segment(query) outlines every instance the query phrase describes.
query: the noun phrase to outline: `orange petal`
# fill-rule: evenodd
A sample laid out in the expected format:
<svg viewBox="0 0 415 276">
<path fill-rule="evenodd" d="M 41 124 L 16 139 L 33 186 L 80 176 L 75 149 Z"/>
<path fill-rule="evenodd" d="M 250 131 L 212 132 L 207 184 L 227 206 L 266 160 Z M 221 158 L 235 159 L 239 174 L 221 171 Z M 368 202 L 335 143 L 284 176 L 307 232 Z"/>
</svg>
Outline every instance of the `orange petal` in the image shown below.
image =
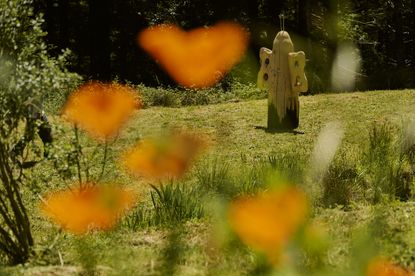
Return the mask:
<svg viewBox="0 0 415 276">
<path fill-rule="evenodd" d="M 366 275 L 369 276 L 406 276 L 415 275 L 415 273 L 414 272 L 410 272 L 404 269 L 399 266 L 392 263 L 388 260 L 386 258 L 378 257 L 377 257 L 370 262 L 368 266 Z"/>
<path fill-rule="evenodd" d="M 155 179 L 172 178 L 181 178 L 189 168 L 193 160 L 196 156 L 203 148 L 204 145 L 203 140 L 194 135 L 186 134 L 177 134 L 169 136 L 165 139 L 153 140 L 148 139 L 140 142 L 131 150 L 124 155 L 123 162 L 126 168 L 133 174 Z"/>
<path fill-rule="evenodd" d="M 117 222 L 120 216 L 124 214 L 134 203 L 136 199 L 135 195 L 131 192 L 114 186 L 107 186 L 103 187 L 93 184 L 87 183 L 82 190 L 78 187 L 53 193 L 46 197 L 41 206 L 44 215 L 48 217 L 63 228 L 75 234 L 82 234 L 91 229 L 104 230 L 112 228 Z"/>
<path fill-rule="evenodd" d="M 144 49 L 155 59 L 160 63 L 176 82 L 186 87 L 199 88 L 211 86 L 221 79 L 241 58 L 246 50 L 248 39 L 248 34 L 242 27 L 234 23 L 227 22 L 223 22 L 214 26 L 206 28 L 198 28 L 188 32 L 183 31 L 174 25 L 161 25 L 148 28 L 140 33 L 138 39 L 139 45 Z"/>
<path fill-rule="evenodd" d="M 124 122 L 127 120 L 134 110 L 140 107 L 139 101 L 135 91 L 125 86 L 114 84 L 104 84 L 96 82 L 91 82 L 81 86 L 74 92 L 70 96 L 63 109 L 62 114 L 65 119 L 77 125 L 94 137 L 100 139 L 107 139 L 117 133 Z"/>
<path fill-rule="evenodd" d="M 240 198 L 231 203 L 228 213 L 228 218 L 231 226 L 240 239 L 247 245 L 257 250 L 266 254 L 273 263 L 279 259 L 279 255 L 289 240 L 291 240 L 301 224 L 305 223 L 308 211 L 308 204 L 307 199 L 304 193 L 296 188 L 292 187 L 288 187 L 281 190 L 272 191 L 253 197 Z"/>
</svg>

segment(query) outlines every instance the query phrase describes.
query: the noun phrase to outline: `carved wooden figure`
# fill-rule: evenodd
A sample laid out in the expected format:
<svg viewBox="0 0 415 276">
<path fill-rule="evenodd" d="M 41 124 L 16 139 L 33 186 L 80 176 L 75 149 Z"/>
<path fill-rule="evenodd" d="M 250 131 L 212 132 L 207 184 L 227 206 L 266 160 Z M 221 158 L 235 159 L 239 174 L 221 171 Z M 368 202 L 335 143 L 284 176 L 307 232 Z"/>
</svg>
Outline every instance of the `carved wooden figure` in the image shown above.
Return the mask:
<svg viewBox="0 0 415 276">
<path fill-rule="evenodd" d="M 272 51 L 264 47 L 260 49 L 260 55 L 261 67 L 258 76 L 258 84 L 259 88 L 268 90 L 268 117 L 267 126 L 269 130 L 273 130 L 294 129 L 298 127 L 299 123 L 299 93 L 308 91 L 308 83 L 304 72 L 305 62 L 305 53 L 301 51 L 299 52 L 294 52 L 294 47 L 289 34 L 285 31 L 280 31 L 276 36 L 273 43 L 273 47 Z"/>
</svg>

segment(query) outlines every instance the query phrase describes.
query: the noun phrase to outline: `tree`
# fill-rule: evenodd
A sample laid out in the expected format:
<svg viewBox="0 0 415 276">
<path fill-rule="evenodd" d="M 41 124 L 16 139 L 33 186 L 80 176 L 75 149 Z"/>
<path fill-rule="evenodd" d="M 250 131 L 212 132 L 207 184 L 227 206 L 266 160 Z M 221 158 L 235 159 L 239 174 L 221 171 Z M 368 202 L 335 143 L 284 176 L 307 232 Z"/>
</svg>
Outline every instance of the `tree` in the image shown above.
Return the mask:
<svg viewBox="0 0 415 276">
<path fill-rule="evenodd" d="M 111 80 L 111 61 L 110 57 L 111 53 L 111 43 L 110 34 L 112 11 L 111 13 L 112 4 L 112 0 L 89 0 L 89 36 L 90 72 L 90 76 L 95 79 L 106 81 Z"/>
</svg>

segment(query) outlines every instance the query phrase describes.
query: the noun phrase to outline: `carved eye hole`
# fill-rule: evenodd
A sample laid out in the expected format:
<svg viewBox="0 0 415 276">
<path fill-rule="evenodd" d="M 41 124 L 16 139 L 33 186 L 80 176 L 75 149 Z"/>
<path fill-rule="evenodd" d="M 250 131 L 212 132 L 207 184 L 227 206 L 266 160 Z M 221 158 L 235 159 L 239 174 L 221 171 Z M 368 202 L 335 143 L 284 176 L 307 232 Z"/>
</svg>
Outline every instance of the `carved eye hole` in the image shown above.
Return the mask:
<svg viewBox="0 0 415 276">
<path fill-rule="evenodd" d="M 298 76 L 297 75 L 296 80 L 295 86 L 301 86 L 300 77 Z"/>
<path fill-rule="evenodd" d="M 297 67 L 299 67 L 299 62 L 297 61 L 296 60 L 294 66 Z"/>
<path fill-rule="evenodd" d="M 266 72 L 263 76 L 264 80 L 267 81 L 268 79 L 268 75 Z"/>
<path fill-rule="evenodd" d="M 269 61 L 270 62 L 268 57 L 267 59 L 266 57 L 265 62 L 266 66 L 269 65 Z"/>
</svg>

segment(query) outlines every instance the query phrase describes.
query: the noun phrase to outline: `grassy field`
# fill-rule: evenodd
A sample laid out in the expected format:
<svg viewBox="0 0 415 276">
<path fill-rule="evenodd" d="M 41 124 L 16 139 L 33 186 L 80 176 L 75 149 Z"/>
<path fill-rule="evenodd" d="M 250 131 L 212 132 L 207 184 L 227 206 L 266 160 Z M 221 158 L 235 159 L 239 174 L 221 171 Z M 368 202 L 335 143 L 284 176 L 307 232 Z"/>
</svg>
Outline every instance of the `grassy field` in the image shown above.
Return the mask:
<svg viewBox="0 0 415 276">
<path fill-rule="evenodd" d="M 100 275 L 157 275 L 163 272 L 169 275 L 165 262 L 173 257 L 177 275 L 226 275 L 257 274 L 258 257 L 233 237 L 230 242 L 218 245 L 218 232 L 227 232 L 227 227 L 216 221 L 224 218 L 217 215 L 220 204 L 211 210 L 209 202 L 220 199 L 212 193 L 212 197 L 199 190 L 201 185 L 210 181 L 220 183 L 214 188 L 225 190 L 232 196 L 251 192 L 261 188 L 262 174 L 264 167 L 279 169 L 289 182 L 306 182 L 313 150 L 321 131 L 327 124 L 335 122 L 344 132 L 344 136 L 330 169 L 317 185 L 321 194 L 311 195 L 315 200 L 311 219 L 326 228 L 328 244 L 319 264 L 320 272 L 329 275 L 333 270 L 345 271 L 353 266 L 359 247 L 375 244 L 378 250 L 406 268 L 415 269 L 415 241 L 413 189 L 413 178 L 406 201 L 382 200 L 374 205 L 372 196 L 368 196 L 376 185 L 370 182 L 372 178 L 363 160 L 366 151 L 370 146 L 370 135 L 375 125 L 387 126 L 394 140 L 398 142 L 408 123 L 415 118 L 415 90 L 399 91 L 381 91 L 305 96 L 300 97 L 300 132 L 271 133 L 265 132 L 267 100 L 258 100 L 176 108 L 162 107 L 152 107 L 138 111 L 129 122 L 115 143 L 110 145 L 106 181 L 120 183 L 141 192 L 141 197 L 133 214 L 129 216 L 114 230 L 104 233 L 95 233 L 83 239 L 60 230 L 48 220 L 42 217 L 38 209 L 39 197 L 50 189 L 61 188 L 65 185 L 54 172 L 53 161 L 44 161 L 27 174 L 33 177 L 25 194 L 30 210 L 36 243 L 36 254 L 27 265 L 5 269 L 5 274 L 26 275 L 76 275 L 82 271 L 92 271 Z M 184 203 L 177 205 L 189 212 L 179 223 L 159 223 L 154 220 L 154 212 L 150 195 L 151 190 L 146 181 L 133 179 L 118 164 L 118 156 L 142 138 L 160 135 L 171 129 L 184 129 L 200 133 L 209 138 L 209 148 L 199 159 L 180 185 Z M 56 127 L 56 145 L 65 145 L 73 133 L 58 116 L 51 120 Z M 354 241 L 365 233 L 370 225 L 376 225 L 373 240 L 361 243 Z M 303 260 L 301 266 L 310 269 L 313 261 L 306 257 L 298 258 Z M 86 146 L 84 151 L 92 151 L 92 142 L 85 137 L 81 137 Z M 189 209 L 194 206 L 206 209 L 201 216 Z M 350 167 L 356 173 L 349 177 L 344 177 L 344 173 Z M 342 182 L 347 186 L 338 187 L 332 184 Z M 176 227 L 181 231 L 172 231 Z"/>
</svg>

